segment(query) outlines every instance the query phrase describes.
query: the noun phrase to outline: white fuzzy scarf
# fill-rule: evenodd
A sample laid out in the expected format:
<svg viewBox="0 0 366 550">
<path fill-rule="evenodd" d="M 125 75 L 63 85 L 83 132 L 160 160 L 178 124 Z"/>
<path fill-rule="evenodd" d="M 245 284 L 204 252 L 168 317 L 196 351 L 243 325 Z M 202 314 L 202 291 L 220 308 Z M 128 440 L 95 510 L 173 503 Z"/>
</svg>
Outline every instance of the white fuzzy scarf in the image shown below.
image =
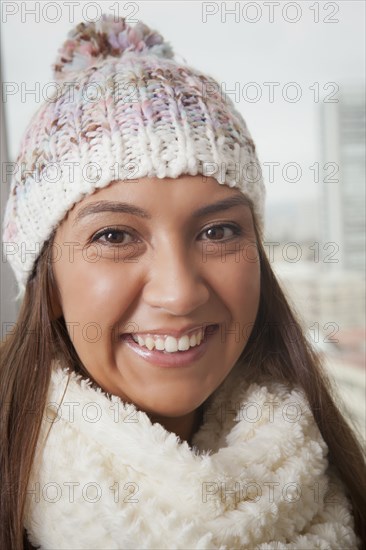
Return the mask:
<svg viewBox="0 0 366 550">
<path fill-rule="evenodd" d="M 101 390 L 55 363 L 49 388 L 47 412 L 44 417 L 27 495 L 25 521 L 30 541 L 44 549 L 182 549 L 262 549 L 355 549 L 361 543 L 355 534 L 351 507 L 343 485 L 328 464 L 327 449 L 301 389 L 274 382 L 263 384 L 245 382 L 237 365 L 206 402 L 204 421 L 192 439 L 192 447 L 159 424 L 152 424 L 147 414 L 113 396 L 109 397 Z M 52 418 L 56 420 L 50 429 Z"/>
</svg>

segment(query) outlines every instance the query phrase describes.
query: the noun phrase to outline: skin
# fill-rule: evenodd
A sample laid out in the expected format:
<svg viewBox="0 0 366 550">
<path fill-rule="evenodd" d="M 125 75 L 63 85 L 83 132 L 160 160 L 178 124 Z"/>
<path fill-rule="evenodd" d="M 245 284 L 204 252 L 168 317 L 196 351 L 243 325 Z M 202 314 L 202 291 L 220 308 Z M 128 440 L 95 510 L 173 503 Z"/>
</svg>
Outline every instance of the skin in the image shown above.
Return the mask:
<svg viewBox="0 0 366 550">
<path fill-rule="evenodd" d="M 85 367 L 100 387 L 145 411 L 153 422 L 157 422 L 189 443 L 201 420 L 201 406 L 230 373 L 246 344 L 258 311 L 260 290 L 260 264 L 255 246 L 256 239 L 250 206 L 241 204 L 196 218 L 192 213 L 200 208 L 234 196 L 243 196 L 239 190 L 218 183 L 215 179 L 184 175 L 176 179 L 140 178 L 138 182 L 115 182 L 78 202 L 69 212 L 56 231 L 53 268 L 57 287 L 54 299 L 56 314 L 64 316 L 72 342 Z M 117 335 L 124 332 L 136 332 L 168 327 L 179 329 L 188 324 L 200 325 L 220 323 L 220 330 L 213 336 L 203 357 L 184 368 L 164 368 L 150 364 L 133 352 Z M 79 217 L 83 208 L 102 201 L 125 202 L 147 210 L 151 218 L 143 218 L 130 213 L 105 211 Z M 237 235 L 225 224 L 231 224 L 239 228 L 243 234 Z M 100 237 L 100 232 L 112 226 L 114 231 L 107 231 Z M 207 232 L 211 225 L 220 226 Z"/>
</svg>

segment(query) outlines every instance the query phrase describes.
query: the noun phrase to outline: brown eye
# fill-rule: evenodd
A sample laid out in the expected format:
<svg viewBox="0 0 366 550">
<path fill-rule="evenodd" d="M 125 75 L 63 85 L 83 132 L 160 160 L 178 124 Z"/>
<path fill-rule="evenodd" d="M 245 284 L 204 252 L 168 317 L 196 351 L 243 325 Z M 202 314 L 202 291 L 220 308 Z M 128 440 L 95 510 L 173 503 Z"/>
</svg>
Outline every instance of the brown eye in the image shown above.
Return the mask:
<svg viewBox="0 0 366 550">
<path fill-rule="evenodd" d="M 202 234 L 206 234 L 208 236 L 208 240 L 217 240 L 219 241 L 229 239 L 236 235 L 241 235 L 241 229 L 233 225 L 223 224 L 212 226 L 202 232 Z"/>
<path fill-rule="evenodd" d="M 120 244 L 124 241 L 125 233 L 121 231 L 109 231 L 104 234 L 105 240 L 108 242 L 112 244 Z"/>
<path fill-rule="evenodd" d="M 133 236 L 129 232 L 122 230 L 118 228 L 108 228 L 99 232 L 93 237 L 92 242 L 98 242 L 104 245 L 124 245 L 129 243 L 133 241 Z"/>
<path fill-rule="evenodd" d="M 218 226 L 216 227 L 212 227 L 207 230 L 206 233 L 210 238 L 219 239 L 223 238 L 225 233 L 223 228 L 222 226 Z"/>
</svg>

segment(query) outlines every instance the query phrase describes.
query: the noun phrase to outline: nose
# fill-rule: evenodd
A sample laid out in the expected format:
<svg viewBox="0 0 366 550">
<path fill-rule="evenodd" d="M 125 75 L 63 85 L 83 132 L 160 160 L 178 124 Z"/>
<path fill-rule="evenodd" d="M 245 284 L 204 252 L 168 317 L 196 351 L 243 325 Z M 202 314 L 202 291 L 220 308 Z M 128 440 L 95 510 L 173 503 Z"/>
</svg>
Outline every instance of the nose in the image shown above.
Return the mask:
<svg viewBox="0 0 366 550">
<path fill-rule="evenodd" d="M 168 245 L 166 242 L 159 252 L 155 252 L 154 257 L 149 264 L 149 274 L 148 281 L 145 285 L 143 296 L 146 303 L 152 307 L 160 308 L 176 316 L 184 316 L 190 314 L 208 301 L 210 294 L 208 286 L 203 276 L 202 269 L 202 260 L 196 255 L 185 250 L 182 245 L 178 249 L 176 244 L 172 243 Z"/>
</svg>

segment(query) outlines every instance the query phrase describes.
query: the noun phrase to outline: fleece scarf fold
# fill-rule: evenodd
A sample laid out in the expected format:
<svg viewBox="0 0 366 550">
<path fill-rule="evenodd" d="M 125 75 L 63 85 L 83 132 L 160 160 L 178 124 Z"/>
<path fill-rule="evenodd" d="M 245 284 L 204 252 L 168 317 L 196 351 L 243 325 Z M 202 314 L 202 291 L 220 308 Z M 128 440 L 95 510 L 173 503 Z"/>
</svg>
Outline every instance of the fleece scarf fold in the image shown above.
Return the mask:
<svg viewBox="0 0 366 550">
<path fill-rule="evenodd" d="M 28 488 L 24 524 L 32 544 L 46 550 L 85 549 L 89 550 L 136 549 L 218 549 L 222 550 L 243 549 L 271 550 L 276 549 L 355 549 L 361 543 L 355 534 L 351 505 L 344 486 L 327 459 L 328 448 L 321 435 L 302 390 L 274 381 L 265 384 L 245 382 L 237 365 L 206 402 L 203 422 L 189 445 L 157 423 L 152 424 L 147 414 L 117 397 L 108 395 L 85 379 L 54 362 L 47 402 Z"/>
</svg>

